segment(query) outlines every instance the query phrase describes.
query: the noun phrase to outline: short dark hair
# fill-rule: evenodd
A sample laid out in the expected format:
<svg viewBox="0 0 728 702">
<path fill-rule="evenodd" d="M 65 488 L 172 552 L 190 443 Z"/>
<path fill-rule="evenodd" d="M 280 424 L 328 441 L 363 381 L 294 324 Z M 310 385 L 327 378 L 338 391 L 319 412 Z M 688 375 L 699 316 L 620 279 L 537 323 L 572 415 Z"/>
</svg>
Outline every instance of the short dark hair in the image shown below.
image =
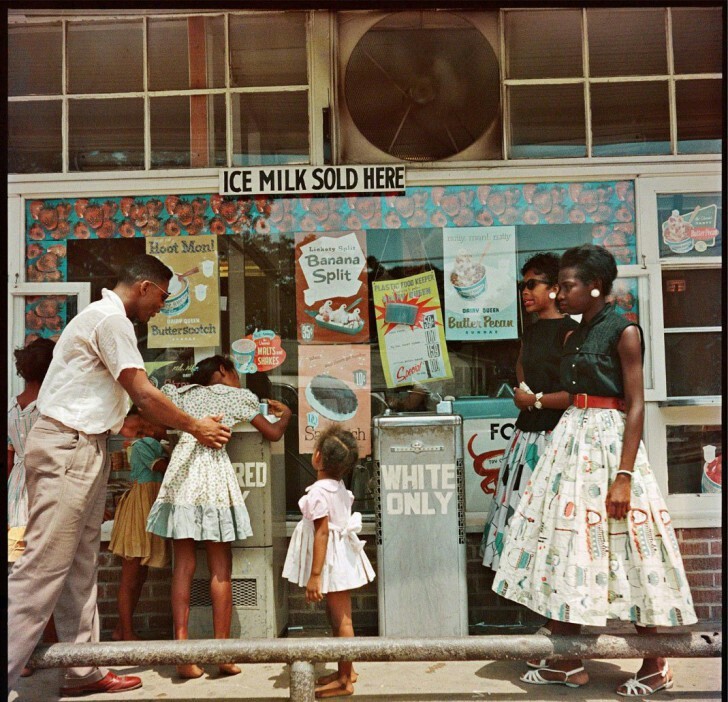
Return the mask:
<svg viewBox="0 0 728 702">
<path fill-rule="evenodd" d="M 144 254 L 136 257 L 129 263 L 120 267 L 117 272 L 117 284 L 121 284 L 132 285 L 138 281 L 147 280 L 157 283 L 164 283 L 172 279 L 173 271 L 157 258 L 148 254 Z"/>
<path fill-rule="evenodd" d="M 51 339 L 41 338 L 35 340 L 23 348 L 14 350 L 15 361 L 18 374 L 27 382 L 42 382 L 51 363 L 55 344 Z"/>
<path fill-rule="evenodd" d="M 217 370 L 222 366 L 229 371 L 236 369 L 234 363 L 229 357 L 222 355 L 215 355 L 201 360 L 194 366 L 193 371 L 189 379 L 189 384 L 197 384 L 205 386 L 209 385 L 212 377 Z"/>
<path fill-rule="evenodd" d="M 525 275 L 528 271 L 532 271 L 537 274 L 543 275 L 550 285 L 554 285 L 558 283 L 559 257 L 553 253 L 549 252 L 534 254 L 524 264 L 521 269 L 521 274 Z"/>
<path fill-rule="evenodd" d="M 560 262 L 560 268 L 574 268 L 578 279 L 587 284 L 597 280 L 601 285 L 601 293 L 606 296 L 611 292 L 613 282 L 616 278 L 618 273 L 615 257 L 605 247 L 589 244 L 585 244 L 580 246 L 567 249 L 562 256 Z"/>
<path fill-rule="evenodd" d="M 355 466 L 359 458 L 357 441 L 351 432 L 334 423 L 321 432 L 316 442 L 315 449 L 320 452 L 322 459 L 322 466 L 325 472 L 339 480 Z"/>
</svg>

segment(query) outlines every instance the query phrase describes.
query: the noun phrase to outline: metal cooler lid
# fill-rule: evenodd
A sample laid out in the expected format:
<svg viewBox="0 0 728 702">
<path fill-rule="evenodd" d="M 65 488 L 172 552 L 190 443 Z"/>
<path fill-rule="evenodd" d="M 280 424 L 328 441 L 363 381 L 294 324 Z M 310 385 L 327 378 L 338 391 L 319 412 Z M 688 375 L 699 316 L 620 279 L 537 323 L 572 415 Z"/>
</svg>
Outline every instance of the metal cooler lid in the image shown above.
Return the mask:
<svg viewBox="0 0 728 702">
<path fill-rule="evenodd" d="M 461 425 L 463 421 L 461 415 L 431 413 L 418 412 L 420 413 L 394 413 L 387 415 L 382 415 L 373 417 L 372 421 L 374 428 L 385 427 L 409 427 L 432 426 L 454 426 Z"/>
</svg>

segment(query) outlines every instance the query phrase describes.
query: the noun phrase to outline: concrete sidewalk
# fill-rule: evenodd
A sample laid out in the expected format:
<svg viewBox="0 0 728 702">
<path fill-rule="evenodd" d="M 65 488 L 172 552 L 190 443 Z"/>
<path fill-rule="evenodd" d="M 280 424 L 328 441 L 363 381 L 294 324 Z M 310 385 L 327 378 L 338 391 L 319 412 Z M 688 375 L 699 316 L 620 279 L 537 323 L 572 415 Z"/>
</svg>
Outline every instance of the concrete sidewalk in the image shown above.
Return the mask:
<svg viewBox="0 0 728 702">
<path fill-rule="evenodd" d="M 458 702 L 468 700 L 522 700 L 532 702 L 558 700 L 562 702 L 592 702 L 624 700 L 613 691 L 639 668 L 640 660 L 586 660 L 585 667 L 591 678 L 590 683 L 579 690 L 558 685 L 536 686 L 521 683 L 517 678 L 526 668 L 522 661 L 388 663 L 360 663 L 355 666 L 360 675 L 354 697 L 361 702 Z M 58 692 L 62 671 L 53 669 L 36 671 L 30 678 L 21 679 L 17 689 L 9 695 L 8 702 L 52 702 L 76 699 L 122 702 L 194 700 L 218 700 L 255 702 L 288 698 L 288 670 L 285 664 L 242 665 L 243 673 L 232 678 L 218 675 L 215 666 L 206 666 L 210 673 L 197 680 L 182 681 L 175 676 L 175 668 L 168 666 L 141 669 L 134 667 L 116 668 L 117 672 L 141 675 L 144 688 L 117 695 L 100 694 L 77 698 L 60 697 Z M 721 659 L 671 659 L 675 682 L 672 690 L 660 692 L 650 699 L 695 702 L 721 699 Z M 323 674 L 326 670 L 320 665 L 316 674 Z M 334 665 L 327 665 L 326 671 L 334 671 Z"/>
</svg>

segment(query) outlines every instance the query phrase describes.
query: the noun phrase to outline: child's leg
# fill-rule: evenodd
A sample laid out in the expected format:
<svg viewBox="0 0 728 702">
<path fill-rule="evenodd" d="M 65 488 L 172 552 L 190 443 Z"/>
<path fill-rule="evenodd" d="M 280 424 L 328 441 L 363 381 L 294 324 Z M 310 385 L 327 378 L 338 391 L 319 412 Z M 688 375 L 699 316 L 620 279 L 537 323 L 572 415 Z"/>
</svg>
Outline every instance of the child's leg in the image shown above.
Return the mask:
<svg viewBox="0 0 728 702">
<path fill-rule="evenodd" d="M 230 633 L 232 610 L 232 588 L 231 584 L 232 558 L 231 543 L 225 543 L 206 541 L 205 543 L 210 580 L 210 594 L 212 602 L 214 637 L 218 639 L 230 638 Z M 233 663 L 219 665 L 220 672 L 230 675 L 238 674 L 241 670 Z"/>
<path fill-rule="evenodd" d="M 352 618 L 350 591 L 327 592 L 327 600 L 334 637 L 354 637 L 354 632 Z M 353 667 L 352 661 L 338 661 L 338 680 L 322 686 L 316 690 L 316 698 L 347 696 L 353 694 L 352 671 Z"/>
<path fill-rule="evenodd" d="M 139 640 L 133 629 L 133 615 L 147 576 L 148 566 L 141 566 L 141 558 L 123 558 L 121 565 L 121 579 L 117 599 L 118 613 L 119 617 L 117 625 L 112 635 L 113 640 Z"/>
<path fill-rule="evenodd" d="M 337 671 L 328 675 L 319 677 L 316 681 L 316 686 L 318 687 L 327 685 L 333 682 L 338 681 L 339 677 L 339 672 L 337 667 Z M 333 622 L 330 603 L 327 596 L 326 603 L 326 611 L 327 619 L 331 627 L 332 631 L 336 631 Z M 351 677 L 352 683 L 356 683 L 358 676 L 357 672 L 352 667 L 351 672 Z"/>
<path fill-rule="evenodd" d="M 188 640 L 189 605 L 191 586 L 196 564 L 195 542 L 191 539 L 173 539 L 174 562 L 171 593 L 174 634 L 175 640 Z M 182 677 L 187 678 L 200 677 L 204 671 L 198 666 L 194 664 L 177 665 L 178 674 Z"/>
</svg>

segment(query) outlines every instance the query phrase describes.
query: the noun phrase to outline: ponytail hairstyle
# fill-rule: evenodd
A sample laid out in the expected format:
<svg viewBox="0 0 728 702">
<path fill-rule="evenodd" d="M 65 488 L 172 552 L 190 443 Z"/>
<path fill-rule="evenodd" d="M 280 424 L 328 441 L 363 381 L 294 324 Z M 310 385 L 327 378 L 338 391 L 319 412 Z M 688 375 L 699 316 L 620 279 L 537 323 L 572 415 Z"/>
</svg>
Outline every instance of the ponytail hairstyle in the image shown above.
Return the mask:
<svg viewBox="0 0 728 702">
<path fill-rule="evenodd" d="M 339 425 L 334 424 L 325 429 L 320 435 L 313 450 L 320 452 L 322 461 L 322 468 L 328 474 L 339 480 L 355 466 L 359 459 L 358 446 L 356 439 L 350 431 L 344 429 Z"/>
<path fill-rule="evenodd" d="M 27 382 L 37 382 L 42 383 L 51 363 L 55 346 L 55 342 L 49 339 L 43 338 L 38 338 L 23 348 L 17 349 L 14 352 L 16 368 L 19 375 Z"/>
<path fill-rule="evenodd" d="M 214 373 L 218 371 L 221 366 L 229 371 L 235 370 L 234 362 L 228 357 L 223 355 L 215 355 L 201 360 L 194 366 L 193 371 L 189 379 L 189 384 L 196 384 L 204 386 L 208 386 Z"/>
</svg>

